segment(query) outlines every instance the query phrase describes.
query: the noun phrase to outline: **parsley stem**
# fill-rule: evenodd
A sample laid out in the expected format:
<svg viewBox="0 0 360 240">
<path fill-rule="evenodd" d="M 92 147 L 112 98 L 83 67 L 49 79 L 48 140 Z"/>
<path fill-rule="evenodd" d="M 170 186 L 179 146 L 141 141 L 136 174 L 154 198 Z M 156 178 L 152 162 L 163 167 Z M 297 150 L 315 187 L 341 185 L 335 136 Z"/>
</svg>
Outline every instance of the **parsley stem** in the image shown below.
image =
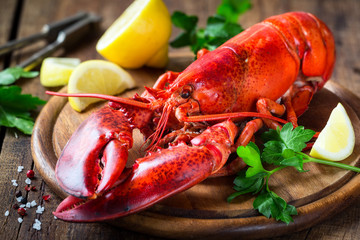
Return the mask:
<svg viewBox="0 0 360 240">
<path fill-rule="evenodd" d="M 274 173 L 280 170 L 283 170 L 281 169 L 288 167 L 286 166 L 282 166 L 278 167 L 270 171 L 265 171 L 269 174 L 266 176 L 266 188 L 269 193 L 270 191 L 268 183 L 270 176 Z"/>
<path fill-rule="evenodd" d="M 313 158 L 303 153 L 298 152 L 306 159 L 302 162 L 306 163 L 309 162 L 313 162 L 322 164 L 336 167 L 341 168 L 347 170 L 349 170 L 360 173 L 360 168 L 353 166 L 338 162 L 337 162 L 326 160 L 321 159 Z"/>
<path fill-rule="evenodd" d="M 281 166 L 279 167 L 278 167 L 270 171 L 267 171 L 269 175 L 269 176 L 278 171 L 283 169 L 284 168 L 288 167 L 286 166 Z"/>
</svg>

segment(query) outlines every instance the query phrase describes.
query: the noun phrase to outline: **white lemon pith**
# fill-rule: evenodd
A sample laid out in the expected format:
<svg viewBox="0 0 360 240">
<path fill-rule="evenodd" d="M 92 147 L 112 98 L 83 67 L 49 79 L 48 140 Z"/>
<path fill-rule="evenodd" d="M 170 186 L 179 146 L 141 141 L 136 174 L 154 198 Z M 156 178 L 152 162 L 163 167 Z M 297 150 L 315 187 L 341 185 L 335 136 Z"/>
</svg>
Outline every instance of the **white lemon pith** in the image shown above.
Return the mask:
<svg viewBox="0 0 360 240">
<path fill-rule="evenodd" d="M 320 133 L 311 150 L 310 154 L 312 157 L 335 161 L 340 161 L 345 159 L 350 156 L 353 151 L 355 144 L 355 135 L 354 130 L 349 117 L 346 112 L 345 108 L 339 103 L 336 108 L 333 109 L 331 113 L 328 121 L 325 127 Z"/>
<path fill-rule="evenodd" d="M 66 85 L 68 82 L 71 74 L 76 66 L 80 64 L 80 60 L 76 58 L 62 58 L 50 57 L 45 59 L 44 58 L 40 71 L 40 81 L 43 86 L 48 87 L 53 87 Z"/>
<path fill-rule="evenodd" d="M 70 77 L 68 85 L 68 93 L 94 93 L 110 95 L 115 95 L 120 93 L 129 88 L 135 87 L 135 82 L 129 73 L 115 64 L 104 60 L 90 60 L 82 63 L 76 67 Z M 69 97 L 69 102 L 72 108 L 79 112 L 83 110 L 92 103 L 99 101 L 101 99 L 77 97 Z"/>
<path fill-rule="evenodd" d="M 168 57 L 167 52 L 168 48 L 163 46 L 167 45 L 171 34 L 171 18 L 165 4 L 160 0 L 135 0 L 124 12 L 107 30 L 97 43 L 96 49 L 103 57 L 125 68 L 138 68 L 144 66 L 150 61 L 150 66 L 163 67 L 166 65 Z M 162 51 L 160 58 L 152 59 L 159 51 Z"/>
</svg>

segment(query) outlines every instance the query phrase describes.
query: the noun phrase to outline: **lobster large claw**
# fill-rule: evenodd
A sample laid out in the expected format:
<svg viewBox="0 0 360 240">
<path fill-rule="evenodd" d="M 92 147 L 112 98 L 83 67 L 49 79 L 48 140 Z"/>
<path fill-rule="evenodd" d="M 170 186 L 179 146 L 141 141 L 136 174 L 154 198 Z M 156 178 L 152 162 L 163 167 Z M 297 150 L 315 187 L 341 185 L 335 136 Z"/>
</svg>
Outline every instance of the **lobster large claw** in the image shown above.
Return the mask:
<svg viewBox="0 0 360 240">
<path fill-rule="evenodd" d="M 74 196 L 84 198 L 93 198 L 101 192 L 105 191 L 114 185 L 125 168 L 128 156 L 128 150 L 132 145 L 132 138 L 131 134 L 132 130 L 129 123 L 121 111 L 114 110 L 109 107 L 104 107 L 93 114 L 80 125 L 75 134 L 71 137 L 58 160 L 55 171 L 58 184 L 68 193 Z"/>
<path fill-rule="evenodd" d="M 90 222 L 103 220 L 125 216 L 137 212 L 146 208 L 165 198 L 187 189 L 202 181 L 223 166 L 227 160 L 230 153 L 230 149 L 238 130 L 232 121 L 228 120 L 227 121 L 217 124 L 207 129 L 203 133 L 191 140 L 190 146 L 182 142 L 167 149 L 162 149 L 136 161 L 127 179 L 122 183 L 99 196 L 95 199 L 85 200 L 70 196 L 61 203 L 54 213 L 55 216 L 66 221 L 85 222 Z"/>
</svg>

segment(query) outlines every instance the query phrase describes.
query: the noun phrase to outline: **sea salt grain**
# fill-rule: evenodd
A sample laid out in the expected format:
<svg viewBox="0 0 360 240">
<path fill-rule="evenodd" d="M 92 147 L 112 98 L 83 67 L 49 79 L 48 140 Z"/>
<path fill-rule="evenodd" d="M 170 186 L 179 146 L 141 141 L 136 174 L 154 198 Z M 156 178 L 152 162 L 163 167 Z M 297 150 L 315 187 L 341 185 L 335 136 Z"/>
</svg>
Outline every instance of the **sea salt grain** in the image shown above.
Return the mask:
<svg viewBox="0 0 360 240">
<path fill-rule="evenodd" d="M 42 214 L 44 211 L 44 207 L 38 206 L 36 212 L 37 213 Z"/>
<path fill-rule="evenodd" d="M 25 208 L 26 206 L 27 205 L 23 204 L 18 207 L 22 208 Z"/>
<path fill-rule="evenodd" d="M 4 215 L 7 216 L 9 216 L 9 211 L 6 211 Z"/>
<path fill-rule="evenodd" d="M 31 203 L 29 202 L 26 203 L 26 208 L 31 208 Z"/>
<path fill-rule="evenodd" d="M 18 222 L 21 223 L 23 222 L 23 219 L 22 218 L 18 218 Z"/>
<path fill-rule="evenodd" d="M 33 207 L 37 205 L 37 204 L 35 200 L 34 200 L 30 203 L 31 207 Z"/>
<path fill-rule="evenodd" d="M 22 196 L 21 196 L 15 198 L 18 200 L 16 201 L 21 202 L 23 198 Z"/>
<path fill-rule="evenodd" d="M 35 223 L 33 224 L 33 228 L 37 230 L 41 230 L 41 222 L 37 219 L 35 219 Z"/>
<path fill-rule="evenodd" d="M 55 220 L 58 219 L 55 215 L 54 218 Z"/>
<path fill-rule="evenodd" d="M 25 181 L 26 184 L 31 184 L 31 179 L 27 178 Z"/>
<path fill-rule="evenodd" d="M 18 169 L 17 170 L 19 173 L 23 171 L 24 167 L 25 166 L 18 166 Z"/>
<path fill-rule="evenodd" d="M 18 185 L 16 181 L 18 180 L 11 180 L 13 186 L 18 186 Z"/>
</svg>

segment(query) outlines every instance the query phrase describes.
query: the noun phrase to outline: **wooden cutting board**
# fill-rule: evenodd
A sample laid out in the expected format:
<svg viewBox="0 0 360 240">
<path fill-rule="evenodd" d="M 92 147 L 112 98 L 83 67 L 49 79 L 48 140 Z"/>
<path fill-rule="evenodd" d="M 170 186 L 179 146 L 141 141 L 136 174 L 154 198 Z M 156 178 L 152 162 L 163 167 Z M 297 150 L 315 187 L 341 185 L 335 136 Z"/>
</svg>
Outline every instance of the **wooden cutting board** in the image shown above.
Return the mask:
<svg viewBox="0 0 360 240">
<path fill-rule="evenodd" d="M 309 163 L 304 166 L 310 172 L 300 173 L 291 168 L 283 170 L 272 176 L 270 183 L 271 189 L 291 204 L 297 207 L 299 215 L 294 217 L 294 223 L 287 225 L 259 215 L 252 208 L 253 197 L 249 195 L 239 197 L 231 203 L 226 203 L 226 198 L 233 192 L 232 185 L 233 177 L 210 178 L 184 192 L 164 200 L 145 211 L 130 216 L 109 221 L 110 224 L 131 230 L 167 238 L 198 238 L 214 239 L 235 237 L 258 238 L 278 236 L 308 228 L 342 210 L 360 195 L 360 175 L 355 173 L 327 166 L 323 166 Z M 61 197 L 67 196 L 57 185 L 54 173 L 57 158 L 71 135 L 82 121 L 91 113 L 103 105 L 102 103 L 93 106 L 83 113 L 77 113 L 69 105 L 66 98 L 52 97 L 43 109 L 37 119 L 32 137 L 32 154 L 37 168 L 48 185 Z M 339 101 L 343 103 L 352 121 L 357 138 L 354 153 L 343 163 L 360 166 L 360 160 L 360 99 L 344 88 L 330 81 L 323 90 L 315 95 L 308 110 L 299 120 L 299 124 L 317 131 L 321 130 L 325 125 L 331 111 Z M 148 69 L 129 71 L 140 86 L 152 86 L 159 75 L 160 71 Z M 142 155 L 138 150 L 143 141 L 141 134 L 136 134 L 134 146 L 130 153 L 130 162 Z M 136 92 L 141 93 L 144 87 L 140 87 L 131 91 L 126 92 L 121 96 L 131 96 Z M 180 60 L 181 66 L 185 63 Z"/>
</svg>

